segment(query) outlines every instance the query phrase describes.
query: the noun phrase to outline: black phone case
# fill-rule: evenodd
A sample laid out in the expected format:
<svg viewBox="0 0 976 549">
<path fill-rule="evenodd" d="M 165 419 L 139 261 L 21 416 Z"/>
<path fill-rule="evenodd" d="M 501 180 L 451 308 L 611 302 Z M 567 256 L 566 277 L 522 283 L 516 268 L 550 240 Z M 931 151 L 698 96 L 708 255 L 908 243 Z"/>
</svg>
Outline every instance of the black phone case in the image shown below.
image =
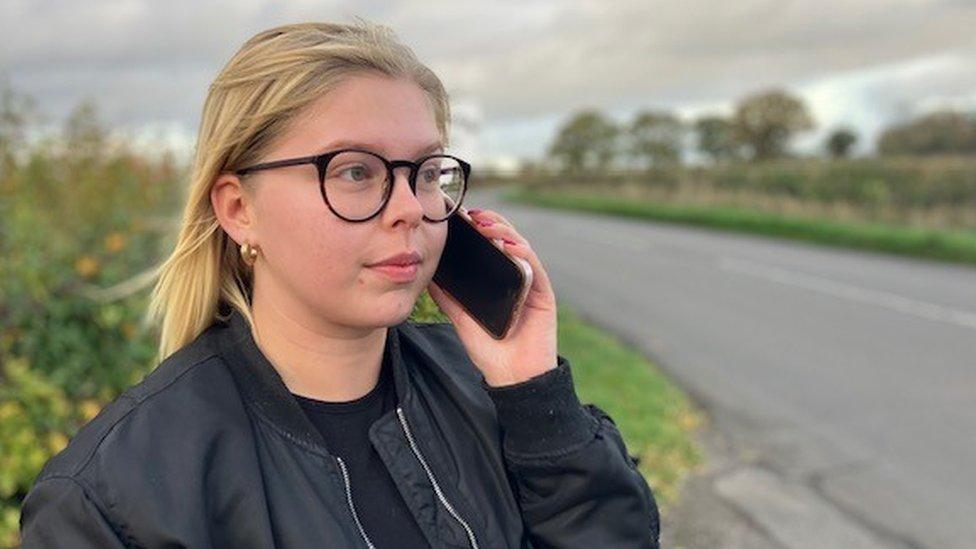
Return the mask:
<svg viewBox="0 0 976 549">
<path fill-rule="evenodd" d="M 448 219 L 448 236 L 438 267 L 432 279 L 441 288 L 448 293 L 495 339 L 503 339 L 508 332 L 521 309 L 531 282 L 531 273 L 526 271 L 516 260 L 509 256 L 471 225 L 470 217 L 462 208 Z"/>
</svg>

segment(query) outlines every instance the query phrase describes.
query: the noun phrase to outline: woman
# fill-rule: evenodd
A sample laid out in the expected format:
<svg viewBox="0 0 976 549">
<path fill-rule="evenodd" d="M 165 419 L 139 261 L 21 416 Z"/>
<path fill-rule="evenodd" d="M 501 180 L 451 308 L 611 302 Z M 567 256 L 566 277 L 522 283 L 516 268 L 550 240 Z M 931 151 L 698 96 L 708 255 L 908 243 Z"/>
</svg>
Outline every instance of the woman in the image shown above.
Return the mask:
<svg viewBox="0 0 976 549">
<path fill-rule="evenodd" d="M 22 506 L 21 528 L 23 547 L 586 547 L 657 547 L 658 507 L 610 418 L 597 407 L 579 403 L 567 360 L 556 353 L 556 302 L 549 278 L 527 240 L 498 212 L 472 210 L 480 231 L 532 266 L 534 281 L 518 324 L 504 340 L 494 340 L 431 280 L 446 240 L 447 219 L 459 207 L 469 166 L 446 154 L 450 108 L 442 83 L 388 28 L 360 21 L 353 25 L 306 23 L 271 28 L 248 40 L 217 77 L 205 102 L 190 189 L 176 248 L 160 269 L 148 316 L 161 324 L 160 364 L 79 431 L 65 450 L 47 462 Z M 406 320 L 425 287 L 451 322 L 423 325 Z"/>
</svg>

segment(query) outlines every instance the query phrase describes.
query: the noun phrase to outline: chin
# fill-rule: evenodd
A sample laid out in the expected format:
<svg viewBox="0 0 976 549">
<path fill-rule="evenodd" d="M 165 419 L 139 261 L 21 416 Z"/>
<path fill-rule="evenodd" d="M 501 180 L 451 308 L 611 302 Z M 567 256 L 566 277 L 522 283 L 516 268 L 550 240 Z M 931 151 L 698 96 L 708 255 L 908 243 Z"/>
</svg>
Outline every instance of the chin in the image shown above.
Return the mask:
<svg viewBox="0 0 976 549">
<path fill-rule="evenodd" d="M 372 317 L 376 325 L 392 326 L 400 323 L 407 319 L 412 312 L 417 299 L 416 294 L 409 298 L 405 292 L 397 292 L 397 295 L 391 295 L 381 296 L 370 309 L 368 316 Z"/>
</svg>

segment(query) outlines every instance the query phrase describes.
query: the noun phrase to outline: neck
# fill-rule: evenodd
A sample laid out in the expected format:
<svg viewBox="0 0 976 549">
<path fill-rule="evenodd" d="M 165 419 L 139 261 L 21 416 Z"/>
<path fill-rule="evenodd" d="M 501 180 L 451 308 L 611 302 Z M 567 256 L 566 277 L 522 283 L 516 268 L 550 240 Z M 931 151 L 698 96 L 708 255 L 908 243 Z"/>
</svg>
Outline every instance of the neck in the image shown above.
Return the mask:
<svg viewBox="0 0 976 549">
<path fill-rule="evenodd" d="M 340 402 L 361 398 L 376 386 L 382 361 L 388 328 L 356 328 L 331 324 L 306 312 L 301 306 L 286 307 L 281 304 L 292 305 L 282 296 L 267 296 L 265 292 L 255 292 L 252 304 L 255 342 L 277 371 L 291 393 L 318 400 Z"/>
</svg>

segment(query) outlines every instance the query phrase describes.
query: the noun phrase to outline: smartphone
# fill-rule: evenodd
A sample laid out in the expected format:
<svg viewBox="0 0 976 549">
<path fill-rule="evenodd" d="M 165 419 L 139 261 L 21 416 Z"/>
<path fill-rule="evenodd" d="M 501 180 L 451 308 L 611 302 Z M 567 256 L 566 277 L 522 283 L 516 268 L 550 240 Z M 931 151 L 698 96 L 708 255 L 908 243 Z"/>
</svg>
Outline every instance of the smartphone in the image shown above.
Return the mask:
<svg viewBox="0 0 976 549">
<path fill-rule="evenodd" d="M 448 220 L 448 232 L 445 246 L 433 279 L 438 286 L 453 297 L 483 329 L 496 339 L 503 339 L 512 327 L 521 311 L 532 282 L 532 271 L 528 261 L 510 255 L 491 239 L 481 234 L 466 209 L 462 206 Z"/>
</svg>

